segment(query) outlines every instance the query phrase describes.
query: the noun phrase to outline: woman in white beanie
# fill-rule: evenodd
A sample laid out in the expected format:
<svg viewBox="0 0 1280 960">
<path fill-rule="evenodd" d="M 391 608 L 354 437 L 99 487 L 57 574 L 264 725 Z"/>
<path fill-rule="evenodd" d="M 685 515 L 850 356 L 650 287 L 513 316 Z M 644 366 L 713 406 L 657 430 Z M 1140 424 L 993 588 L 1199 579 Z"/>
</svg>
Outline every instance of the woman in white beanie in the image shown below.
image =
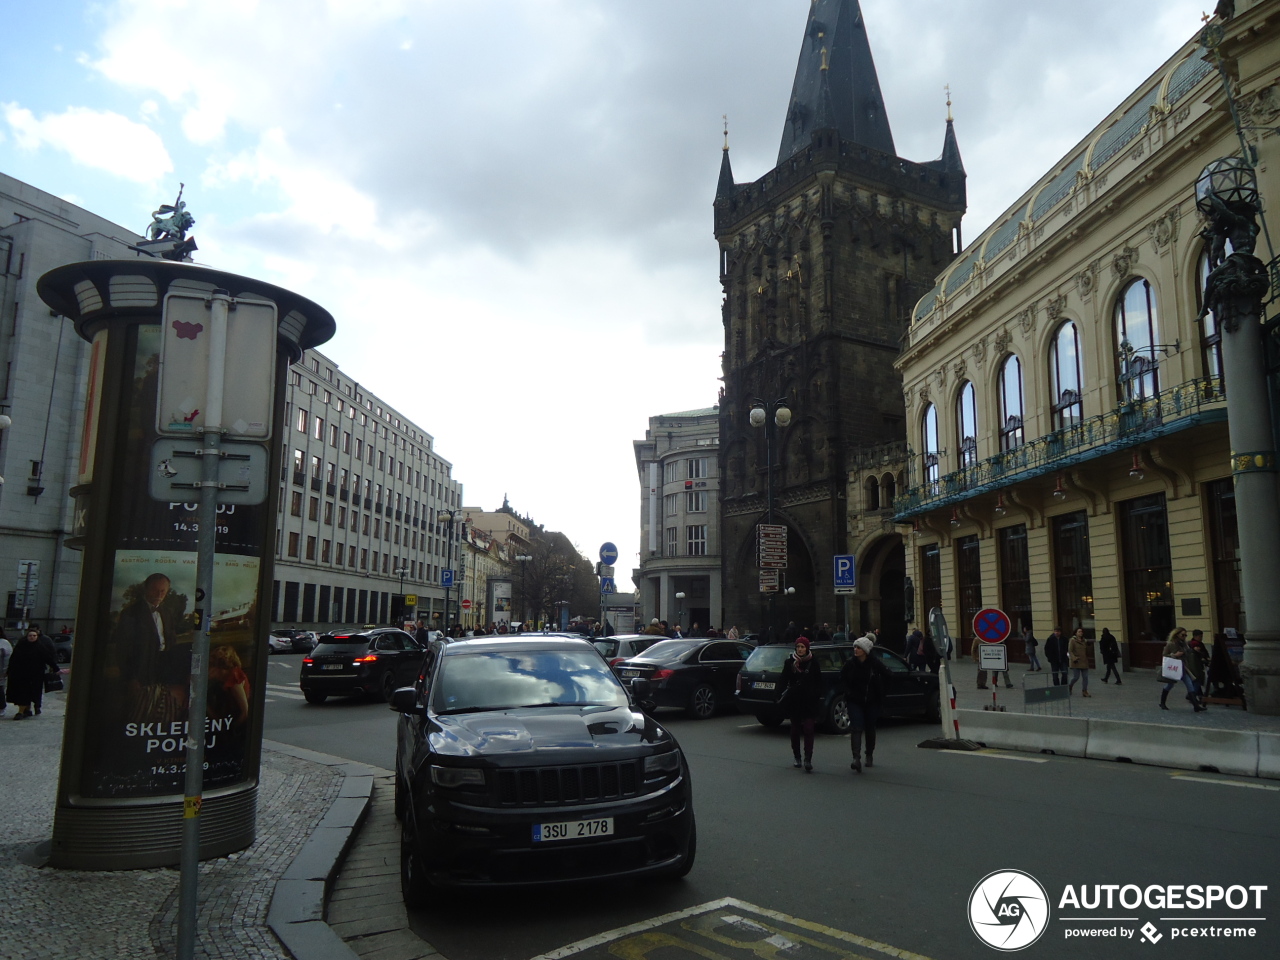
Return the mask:
<svg viewBox="0 0 1280 960">
<path fill-rule="evenodd" d="M 862 745 L 864 734 L 866 739 L 866 766 L 872 768 L 876 739 L 876 728 L 881 700 L 889 679 L 888 670 L 877 656 L 872 655 L 876 639 L 870 635 L 854 640 L 854 656 L 842 667 L 841 678 L 846 688 L 850 723 L 850 737 L 852 756 L 851 769 L 858 773 L 862 772 Z"/>
</svg>

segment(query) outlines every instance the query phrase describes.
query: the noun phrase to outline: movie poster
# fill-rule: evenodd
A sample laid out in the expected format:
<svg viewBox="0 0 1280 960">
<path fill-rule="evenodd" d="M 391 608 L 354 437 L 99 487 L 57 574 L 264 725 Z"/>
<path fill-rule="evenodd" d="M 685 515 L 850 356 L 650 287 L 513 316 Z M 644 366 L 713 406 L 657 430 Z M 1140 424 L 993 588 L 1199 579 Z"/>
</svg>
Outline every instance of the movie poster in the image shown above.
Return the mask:
<svg viewBox="0 0 1280 960">
<path fill-rule="evenodd" d="M 183 794 L 191 659 L 203 599 L 197 592 L 198 504 L 154 501 L 147 491 L 154 431 L 160 337 L 158 325 L 138 326 L 133 383 L 128 387 L 125 447 L 116 467 L 118 497 L 113 515 L 112 587 L 102 617 L 93 670 L 92 716 L 79 792 L 86 797 L 137 798 Z M 258 587 L 263 538 L 264 507 L 226 506 L 219 508 L 212 611 L 204 788 L 224 787 L 250 778 L 247 744 L 253 724 L 254 692 L 263 680 L 255 675 L 258 658 Z"/>
</svg>

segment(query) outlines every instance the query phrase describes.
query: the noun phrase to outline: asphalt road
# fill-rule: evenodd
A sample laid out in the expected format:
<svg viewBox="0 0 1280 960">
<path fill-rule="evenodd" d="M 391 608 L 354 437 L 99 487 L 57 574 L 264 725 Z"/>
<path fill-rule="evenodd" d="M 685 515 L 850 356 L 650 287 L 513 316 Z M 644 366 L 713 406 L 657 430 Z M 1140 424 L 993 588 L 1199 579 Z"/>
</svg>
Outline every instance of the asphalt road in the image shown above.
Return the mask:
<svg viewBox="0 0 1280 960">
<path fill-rule="evenodd" d="M 661 715 L 691 758 L 699 832 L 698 862 L 689 877 L 678 883 L 618 884 L 444 898 L 438 908 L 414 916 L 414 928 L 450 960 L 527 960 L 580 941 L 682 910 L 691 913 L 564 956 L 700 956 L 705 958 L 883 956 L 889 947 L 935 958 L 990 958 L 995 954 L 969 927 L 969 895 L 988 873 L 1011 868 L 1030 874 L 1046 889 L 1050 918 L 1043 936 L 1024 952 L 1026 957 L 1129 957 L 1144 951 L 1175 957 L 1276 957 L 1280 947 L 1280 783 L 1107 762 L 987 752 L 973 754 L 917 749 L 917 742 L 937 732 L 923 723 L 893 722 L 882 728 L 875 769 L 856 776 L 849 770 L 847 739 L 819 736 L 812 776 L 791 768 L 787 729 L 767 730 L 745 715 L 726 714 L 702 723 L 663 710 Z M 296 691 L 297 656 L 273 657 L 268 676 L 267 737 L 388 768 L 394 764 L 394 717 L 384 704 L 336 699 L 320 707 L 305 704 Z M 1193 910 L 1147 907 L 1086 910 L 1061 904 L 1065 886 L 1149 884 L 1265 885 L 1260 908 Z M 1222 926 L 1255 930 L 1254 937 L 1221 939 Z M 1141 927 L 1150 920 L 1157 943 L 1143 942 Z M 1087 930 L 1103 933 L 1095 939 L 1068 935 Z"/>
</svg>

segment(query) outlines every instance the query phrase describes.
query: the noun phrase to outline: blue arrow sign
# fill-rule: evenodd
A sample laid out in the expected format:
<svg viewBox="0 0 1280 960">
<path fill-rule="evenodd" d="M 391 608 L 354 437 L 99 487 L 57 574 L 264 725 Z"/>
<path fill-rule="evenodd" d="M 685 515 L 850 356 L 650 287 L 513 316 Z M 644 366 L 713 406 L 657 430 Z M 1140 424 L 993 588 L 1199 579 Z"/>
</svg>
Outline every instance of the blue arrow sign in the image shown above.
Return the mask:
<svg viewBox="0 0 1280 960">
<path fill-rule="evenodd" d="M 599 555 L 600 561 L 607 565 L 613 565 L 617 559 L 618 555 L 618 551 L 616 545 L 611 542 L 605 542 L 600 548 Z"/>
</svg>

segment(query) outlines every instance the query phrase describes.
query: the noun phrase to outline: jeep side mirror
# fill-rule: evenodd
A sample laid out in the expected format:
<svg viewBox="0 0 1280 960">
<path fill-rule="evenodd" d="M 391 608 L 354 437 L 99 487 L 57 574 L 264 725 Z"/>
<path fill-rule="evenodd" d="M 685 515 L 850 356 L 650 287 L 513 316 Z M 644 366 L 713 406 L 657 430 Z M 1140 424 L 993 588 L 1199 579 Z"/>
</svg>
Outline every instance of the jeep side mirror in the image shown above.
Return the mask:
<svg viewBox="0 0 1280 960">
<path fill-rule="evenodd" d="M 417 708 L 417 690 L 413 687 L 403 687 L 397 689 L 393 692 L 389 702 L 390 709 L 394 712 L 407 714 L 415 712 Z"/>
</svg>

